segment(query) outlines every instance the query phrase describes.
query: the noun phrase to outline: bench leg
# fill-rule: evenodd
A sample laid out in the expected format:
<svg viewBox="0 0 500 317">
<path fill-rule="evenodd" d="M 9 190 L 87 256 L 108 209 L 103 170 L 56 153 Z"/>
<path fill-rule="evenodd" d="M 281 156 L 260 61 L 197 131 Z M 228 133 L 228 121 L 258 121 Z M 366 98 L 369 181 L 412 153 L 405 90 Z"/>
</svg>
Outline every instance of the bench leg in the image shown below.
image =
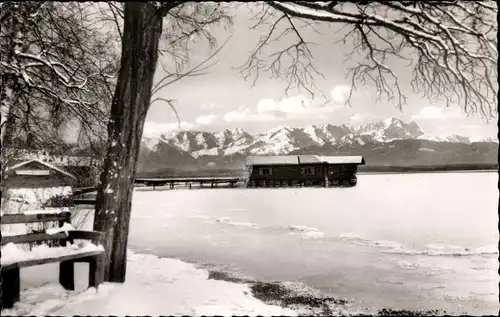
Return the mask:
<svg viewBox="0 0 500 317">
<path fill-rule="evenodd" d="M 94 287 L 98 288 L 98 287 L 102 282 L 103 284 L 104 276 L 104 258 L 103 254 L 98 256 L 92 257 L 89 261 L 89 287 Z"/>
<path fill-rule="evenodd" d="M 19 301 L 20 297 L 20 269 L 17 267 L 7 270 L 2 270 L 1 275 L 2 279 L 1 288 L 2 293 L 1 294 L 0 309 L 12 308 L 15 302 Z"/>
<path fill-rule="evenodd" d="M 59 275 L 59 283 L 67 290 L 73 290 L 75 289 L 74 282 L 74 260 L 70 260 L 66 261 L 62 261 L 60 264 Z"/>
</svg>

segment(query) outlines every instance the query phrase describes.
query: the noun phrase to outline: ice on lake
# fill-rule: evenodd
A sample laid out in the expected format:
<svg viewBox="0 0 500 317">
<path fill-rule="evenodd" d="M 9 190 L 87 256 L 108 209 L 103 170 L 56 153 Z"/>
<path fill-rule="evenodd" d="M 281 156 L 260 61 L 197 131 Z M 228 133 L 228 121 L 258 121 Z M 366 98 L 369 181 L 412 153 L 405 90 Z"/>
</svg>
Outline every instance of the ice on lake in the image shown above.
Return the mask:
<svg viewBox="0 0 500 317">
<path fill-rule="evenodd" d="M 145 251 L 160 256 L 173 257 L 229 271 L 237 275 L 259 280 L 294 281 L 328 294 L 352 299 L 354 310 L 387 308 L 412 309 L 443 309 L 450 313 L 489 314 L 498 312 L 497 244 L 498 240 L 498 192 L 496 188 L 498 177 L 496 173 L 423 173 L 411 174 L 359 175 L 358 185 L 353 188 L 297 188 L 136 191 L 134 195 L 130 245 L 136 252 Z"/>
</svg>

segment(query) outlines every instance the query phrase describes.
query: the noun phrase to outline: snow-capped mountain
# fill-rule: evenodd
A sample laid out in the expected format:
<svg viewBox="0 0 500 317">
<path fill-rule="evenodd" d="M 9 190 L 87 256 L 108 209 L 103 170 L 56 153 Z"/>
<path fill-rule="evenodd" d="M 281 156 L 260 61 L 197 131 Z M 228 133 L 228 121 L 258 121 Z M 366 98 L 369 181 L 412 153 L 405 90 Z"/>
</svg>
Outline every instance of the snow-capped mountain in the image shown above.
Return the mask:
<svg viewBox="0 0 500 317">
<path fill-rule="evenodd" d="M 386 148 L 385 156 L 398 151 L 408 151 L 415 149 L 417 154 L 434 152 L 439 153 L 440 149 L 436 144 L 449 147 L 453 144 L 464 145 L 470 145 L 474 142 L 483 141 L 457 135 L 441 136 L 428 135 L 414 122 L 407 122 L 394 118 L 390 118 L 385 120 L 354 126 L 341 125 L 337 126 L 329 124 L 323 125 L 314 125 L 300 128 L 284 127 L 275 128 L 264 133 L 256 134 L 250 134 L 239 128 L 235 129 L 227 129 L 221 132 L 183 131 L 172 133 L 166 133 L 157 138 L 143 138 L 141 156 L 139 160 L 140 166 L 187 165 L 212 165 L 214 161 L 222 161 L 226 164 L 235 158 L 250 155 L 286 155 L 291 153 L 310 152 L 339 153 L 348 149 L 357 153 L 361 152 L 370 154 Z M 483 140 L 492 144 L 492 140 Z M 421 148 L 425 150 L 418 151 Z"/>
<path fill-rule="evenodd" d="M 143 146 L 152 151 L 157 151 L 159 144 L 164 143 L 189 153 L 194 157 L 197 157 L 205 155 L 210 155 L 233 154 L 231 153 L 224 153 L 226 149 L 231 149 L 238 151 L 238 146 L 244 146 L 244 147 L 253 141 L 254 137 L 239 128 L 234 129 L 227 129 L 221 132 L 214 133 L 198 131 L 182 131 L 172 134 L 173 133 L 161 135 L 159 138 L 143 138 Z"/>
<path fill-rule="evenodd" d="M 222 132 L 213 133 L 198 131 L 181 131 L 175 134 L 163 135 L 159 138 L 144 138 L 142 145 L 154 151 L 160 142 L 173 146 L 183 151 L 190 153 L 193 157 L 223 155 L 245 154 L 262 155 L 284 155 L 296 150 L 313 146 L 322 146 L 326 144 L 335 145 L 358 144 L 362 145 L 367 143 L 384 142 L 400 139 L 416 139 L 424 134 L 415 122 L 405 123 L 398 119 L 392 118 L 387 120 L 367 124 L 355 127 L 349 127 L 345 125 L 335 126 L 330 124 L 319 126 L 314 125 L 309 127 L 301 128 L 280 127 L 260 134 L 252 135 L 240 129 L 227 129 Z"/>
<path fill-rule="evenodd" d="M 406 123 L 398 119 L 394 118 L 390 118 L 385 120 L 366 124 L 360 126 L 354 129 L 354 132 L 359 135 L 369 135 L 375 140 L 379 142 L 386 142 L 391 140 L 402 139 L 409 139 L 418 137 L 424 134 L 424 133 L 417 124 L 413 121 Z"/>
<path fill-rule="evenodd" d="M 424 135 L 419 136 L 419 139 L 428 140 L 438 142 L 463 143 L 466 144 L 470 144 L 471 142 L 471 138 L 454 134 L 437 136 L 424 134 Z M 479 142 L 484 140 L 476 140 L 476 142 Z"/>
</svg>

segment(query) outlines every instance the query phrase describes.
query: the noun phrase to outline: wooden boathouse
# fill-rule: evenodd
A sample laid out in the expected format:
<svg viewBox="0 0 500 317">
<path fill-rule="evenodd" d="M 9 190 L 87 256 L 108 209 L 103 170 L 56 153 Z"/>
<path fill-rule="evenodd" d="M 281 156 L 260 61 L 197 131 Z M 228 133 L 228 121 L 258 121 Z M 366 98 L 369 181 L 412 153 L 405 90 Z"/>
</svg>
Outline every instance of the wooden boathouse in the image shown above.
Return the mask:
<svg viewBox="0 0 500 317">
<path fill-rule="evenodd" d="M 247 157 L 246 164 L 248 176 L 247 187 L 281 187 L 304 186 L 355 186 L 357 183 L 357 166 L 365 164 L 363 156 L 329 156 L 307 155 L 288 155 L 286 156 L 251 156 Z"/>
</svg>

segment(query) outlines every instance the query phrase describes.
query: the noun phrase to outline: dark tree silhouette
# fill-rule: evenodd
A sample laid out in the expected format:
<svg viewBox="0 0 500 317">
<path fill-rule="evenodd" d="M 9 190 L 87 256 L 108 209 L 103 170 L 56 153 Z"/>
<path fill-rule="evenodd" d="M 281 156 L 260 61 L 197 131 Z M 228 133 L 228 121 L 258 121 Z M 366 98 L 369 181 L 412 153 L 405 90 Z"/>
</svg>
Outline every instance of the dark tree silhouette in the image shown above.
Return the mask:
<svg viewBox="0 0 500 317">
<path fill-rule="evenodd" d="M 122 49 L 121 65 L 111 109 L 110 119 L 108 125 L 108 140 L 107 151 L 97 197 L 93 229 L 106 232 L 105 245 L 106 255 L 105 280 L 115 282 L 124 282 L 126 274 L 126 257 L 133 188 L 144 123 L 150 106 L 154 102 L 164 102 L 172 106 L 172 100 L 152 96 L 164 87 L 173 83 L 187 76 L 198 75 L 211 65 L 205 65 L 217 52 L 217 50 L 207 59 L 193 68 L 183 71 L 189 58 L 188 44 L 193 36 L 201 36 L 208 40 L 211 47 L 216 47 L 216 41 L 205 29 L 209 25 L 229 20 L 219 3 L 188 3 L 172 1 L 160 4 L 152 2 L 126 2 L 123 10 L 117 5 L 112 7 L 118 28 L 122 22 L 116 17 L 123 16 Z M 153 81 L 160 53 L 170 56 L 175 62 L 175 70 L 170 72 L 153 87 Z M 165 34 L 165 41 L 160 43 L 161 35 Z M 169 22 L 165 27 L 163 22 L 166 18 Z"/>
</svg>

